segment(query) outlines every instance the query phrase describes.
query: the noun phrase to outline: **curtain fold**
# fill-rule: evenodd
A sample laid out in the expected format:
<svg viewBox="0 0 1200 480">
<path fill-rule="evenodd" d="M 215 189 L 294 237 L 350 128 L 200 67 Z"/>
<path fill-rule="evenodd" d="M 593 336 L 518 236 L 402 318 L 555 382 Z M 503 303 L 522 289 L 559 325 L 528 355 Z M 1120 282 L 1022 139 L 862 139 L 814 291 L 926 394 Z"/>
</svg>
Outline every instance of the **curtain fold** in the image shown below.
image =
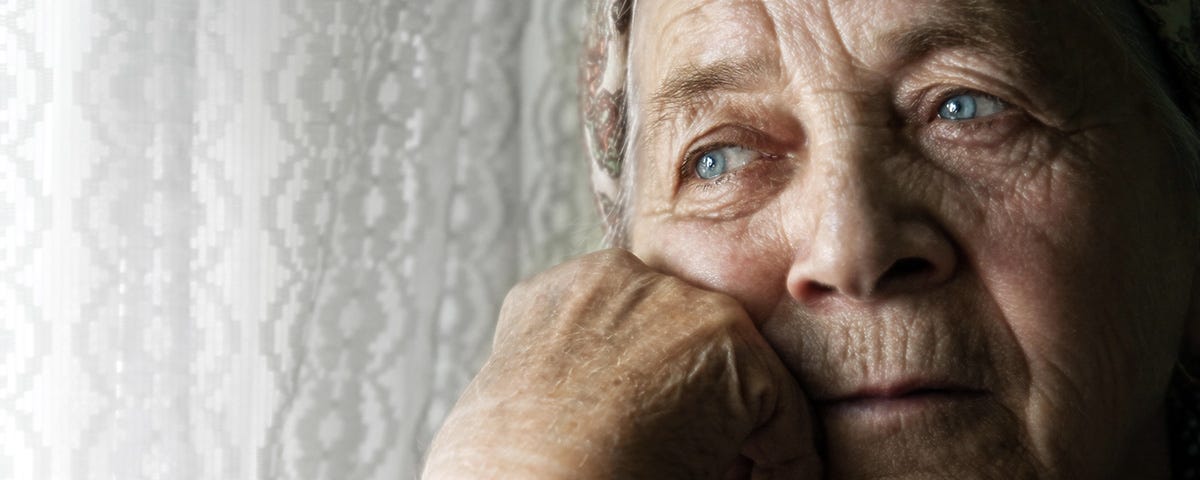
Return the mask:
<svg viewBox="0 0 1200 480">
<path fill-rule="evenodd" d="M 269 0 L 259 1 L 17 0 L 0 4 L 0 383 L 0 478 L 325 478 L 415 478 L 424 449 L 454 400 L 486 355 L 499 302 L 515 280 L 595 245 L 598 236 L 578 139 L 574 84 L 581 6 L 567 0 L 424 2 L 393 0 Z"/>
</svg>

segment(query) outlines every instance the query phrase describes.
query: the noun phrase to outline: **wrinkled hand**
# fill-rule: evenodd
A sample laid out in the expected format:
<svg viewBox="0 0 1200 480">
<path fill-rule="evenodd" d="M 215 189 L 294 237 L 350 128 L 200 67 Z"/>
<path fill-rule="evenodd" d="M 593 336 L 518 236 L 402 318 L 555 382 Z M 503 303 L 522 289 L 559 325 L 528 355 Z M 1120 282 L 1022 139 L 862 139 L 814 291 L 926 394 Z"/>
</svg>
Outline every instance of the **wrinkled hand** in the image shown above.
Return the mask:
<svg viewBox="0 0 1200 480">
<path fill-rule="evenodd" d="M 657 273 L 623 250 L 606 250 L 569 261 L 520 284 L 510 292 L 502 307 L 493 353 L 450 414 L 433 445 L 426 463 L 425 478 L 719 478 L 723 475 L 763 478 L 819 478 L 820 465 L 813 448 L 812 425 L 800 388 L 759 333 L 743 308 L 732 298 L 693 287 L 678 279 Z"/>
</svg>

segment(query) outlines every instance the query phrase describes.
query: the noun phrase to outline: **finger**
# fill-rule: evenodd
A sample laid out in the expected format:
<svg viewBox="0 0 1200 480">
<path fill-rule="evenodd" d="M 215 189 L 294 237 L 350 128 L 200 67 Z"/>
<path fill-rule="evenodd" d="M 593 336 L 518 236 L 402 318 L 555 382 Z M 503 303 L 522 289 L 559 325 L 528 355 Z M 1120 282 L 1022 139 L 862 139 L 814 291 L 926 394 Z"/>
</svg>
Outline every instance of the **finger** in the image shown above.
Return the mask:
<svg viewBox="0 0 1200 480">
<path fill-rule="evenodd" d="M 774 382 L 775 400 L 763 423 L 752 432 L 743 444 L 742 455 L 750 459 L 754 464 L 750 478 L 759 479 L 779 478 L 800 479 L 817 479 L 821 477 L 822 465 L 816 449 L 816 425 L 802 391 L 796 381 L 773 351 L 760 352 Z"/>
<path fill-rule="evenodd" d="M 815 425 L 799 388 L 789 375 L 780 387 L 779 397 L 774 414 L 766 423 L 751 433 L 744 445 L 742 454 L 754 463 L 750 478 L 755 479 L 785 478 L 790 479 L 821 479 L 822 466 L 815 447 Z"/>
</svg>

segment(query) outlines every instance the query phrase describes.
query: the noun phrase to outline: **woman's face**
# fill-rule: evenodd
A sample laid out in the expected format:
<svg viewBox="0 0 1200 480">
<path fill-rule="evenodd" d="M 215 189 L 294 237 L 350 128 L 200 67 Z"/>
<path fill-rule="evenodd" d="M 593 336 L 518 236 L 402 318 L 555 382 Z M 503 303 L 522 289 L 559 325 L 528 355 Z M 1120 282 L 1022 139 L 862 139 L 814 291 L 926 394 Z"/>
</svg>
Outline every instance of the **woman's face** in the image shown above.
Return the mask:
<svg viewBox="0 0 1200 480">
<path fill-rule="evenodd" d="M 1032 473 L 1090 479 L 1165 461 L 1161 399 L 1186 334 L 1195 330 L 1191 304 L 1197 252 L 1194 205 L 1173 162 L 1161 119 L 1107 32 L 1071 2 L 979 0 L 638 0 L 632 29 L 636 169 L 630 233 L 631 249 L 654 267 L 740 299 L 815 404 L 828 472 L 836 476 L 1023 476 Z"/>
</svg>

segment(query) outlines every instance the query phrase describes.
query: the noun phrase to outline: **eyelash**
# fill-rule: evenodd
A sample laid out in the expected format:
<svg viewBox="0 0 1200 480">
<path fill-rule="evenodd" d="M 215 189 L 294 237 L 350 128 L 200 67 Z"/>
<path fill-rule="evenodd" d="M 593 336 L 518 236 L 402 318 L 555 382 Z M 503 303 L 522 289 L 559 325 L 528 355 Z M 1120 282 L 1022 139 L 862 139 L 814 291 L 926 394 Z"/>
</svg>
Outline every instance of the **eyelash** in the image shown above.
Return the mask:
<svg viewBox="0 0 1200 480">
<path fill-rule="evenodd" d="M 682 178 L 691 178 L 696 176 L 694 171 L 697 163 L 706 153 L 724 148 L 737 147 L 745 148 L 744 146 L 728 142 L 719 142 L 717 143 L 705 144 L 691 150 L 684 155 L 684 159 L 679 168 L 679 172 Z M 724 176 L 713 180 L 721 180 Z M 707 181 L 703 183 L 713 183 L 713 181 Z"/>
<path fill-rule="evenodd" d="M 695 189 L 703 191 L 715 188 L 727 182 L 730 176 L 738 172 L 720 176 L 714 179 L 708 180 L 702 179 L 696 174 L 695 169 L 698 161 L 708 152 L 723 148 L 740 146 L 739 145 L 727 142 L 707 144 L 691 150 L 685 154 L 684 159 L 679 168 L 679 177 L 681 180 L 681 188 Z"/>
<path fill-rule="evenodd" d="M 1013 106 L 999 96 L 973 89 L 962 87 L 957 87 L 940 93 L 933 98 L 937 99 L 920 108 L 929 109 L 921 116 L 929 122 L 935 122 L 939 121 L 957 123 L 961 124 L 968 123 L 988 123 L 988 121 L 1001 117 Z M 970 95 L 992 99 L 999 103 L 1004 109 L 1000 113 L 981 118 L 968 120 L 953 121 L 942 119 L 939 115 L 942 105 L 956 97 Z"/>
<path fill-rule="evenodd" d="M 778 155 L 768 154 L 760 148 L 751 147 L 754 142 L 717 142 L 702 145 L 689 151 L 685 156 L 679 168 L 679 172 L 683 187 L 705 190 L 718 187 L 728 182 L 736 180 L 746 171 L 755 168 L 753 164 L 763 160 L 778 159 Z M 757 153 L 757 158 L 749 164 L 730 172 L 721 175 L 712 179 L 704 179 L 698 176 L 695 171 L 697 163 L 706 153 L 725 148 L 741 148 Z"/>
</svg>

